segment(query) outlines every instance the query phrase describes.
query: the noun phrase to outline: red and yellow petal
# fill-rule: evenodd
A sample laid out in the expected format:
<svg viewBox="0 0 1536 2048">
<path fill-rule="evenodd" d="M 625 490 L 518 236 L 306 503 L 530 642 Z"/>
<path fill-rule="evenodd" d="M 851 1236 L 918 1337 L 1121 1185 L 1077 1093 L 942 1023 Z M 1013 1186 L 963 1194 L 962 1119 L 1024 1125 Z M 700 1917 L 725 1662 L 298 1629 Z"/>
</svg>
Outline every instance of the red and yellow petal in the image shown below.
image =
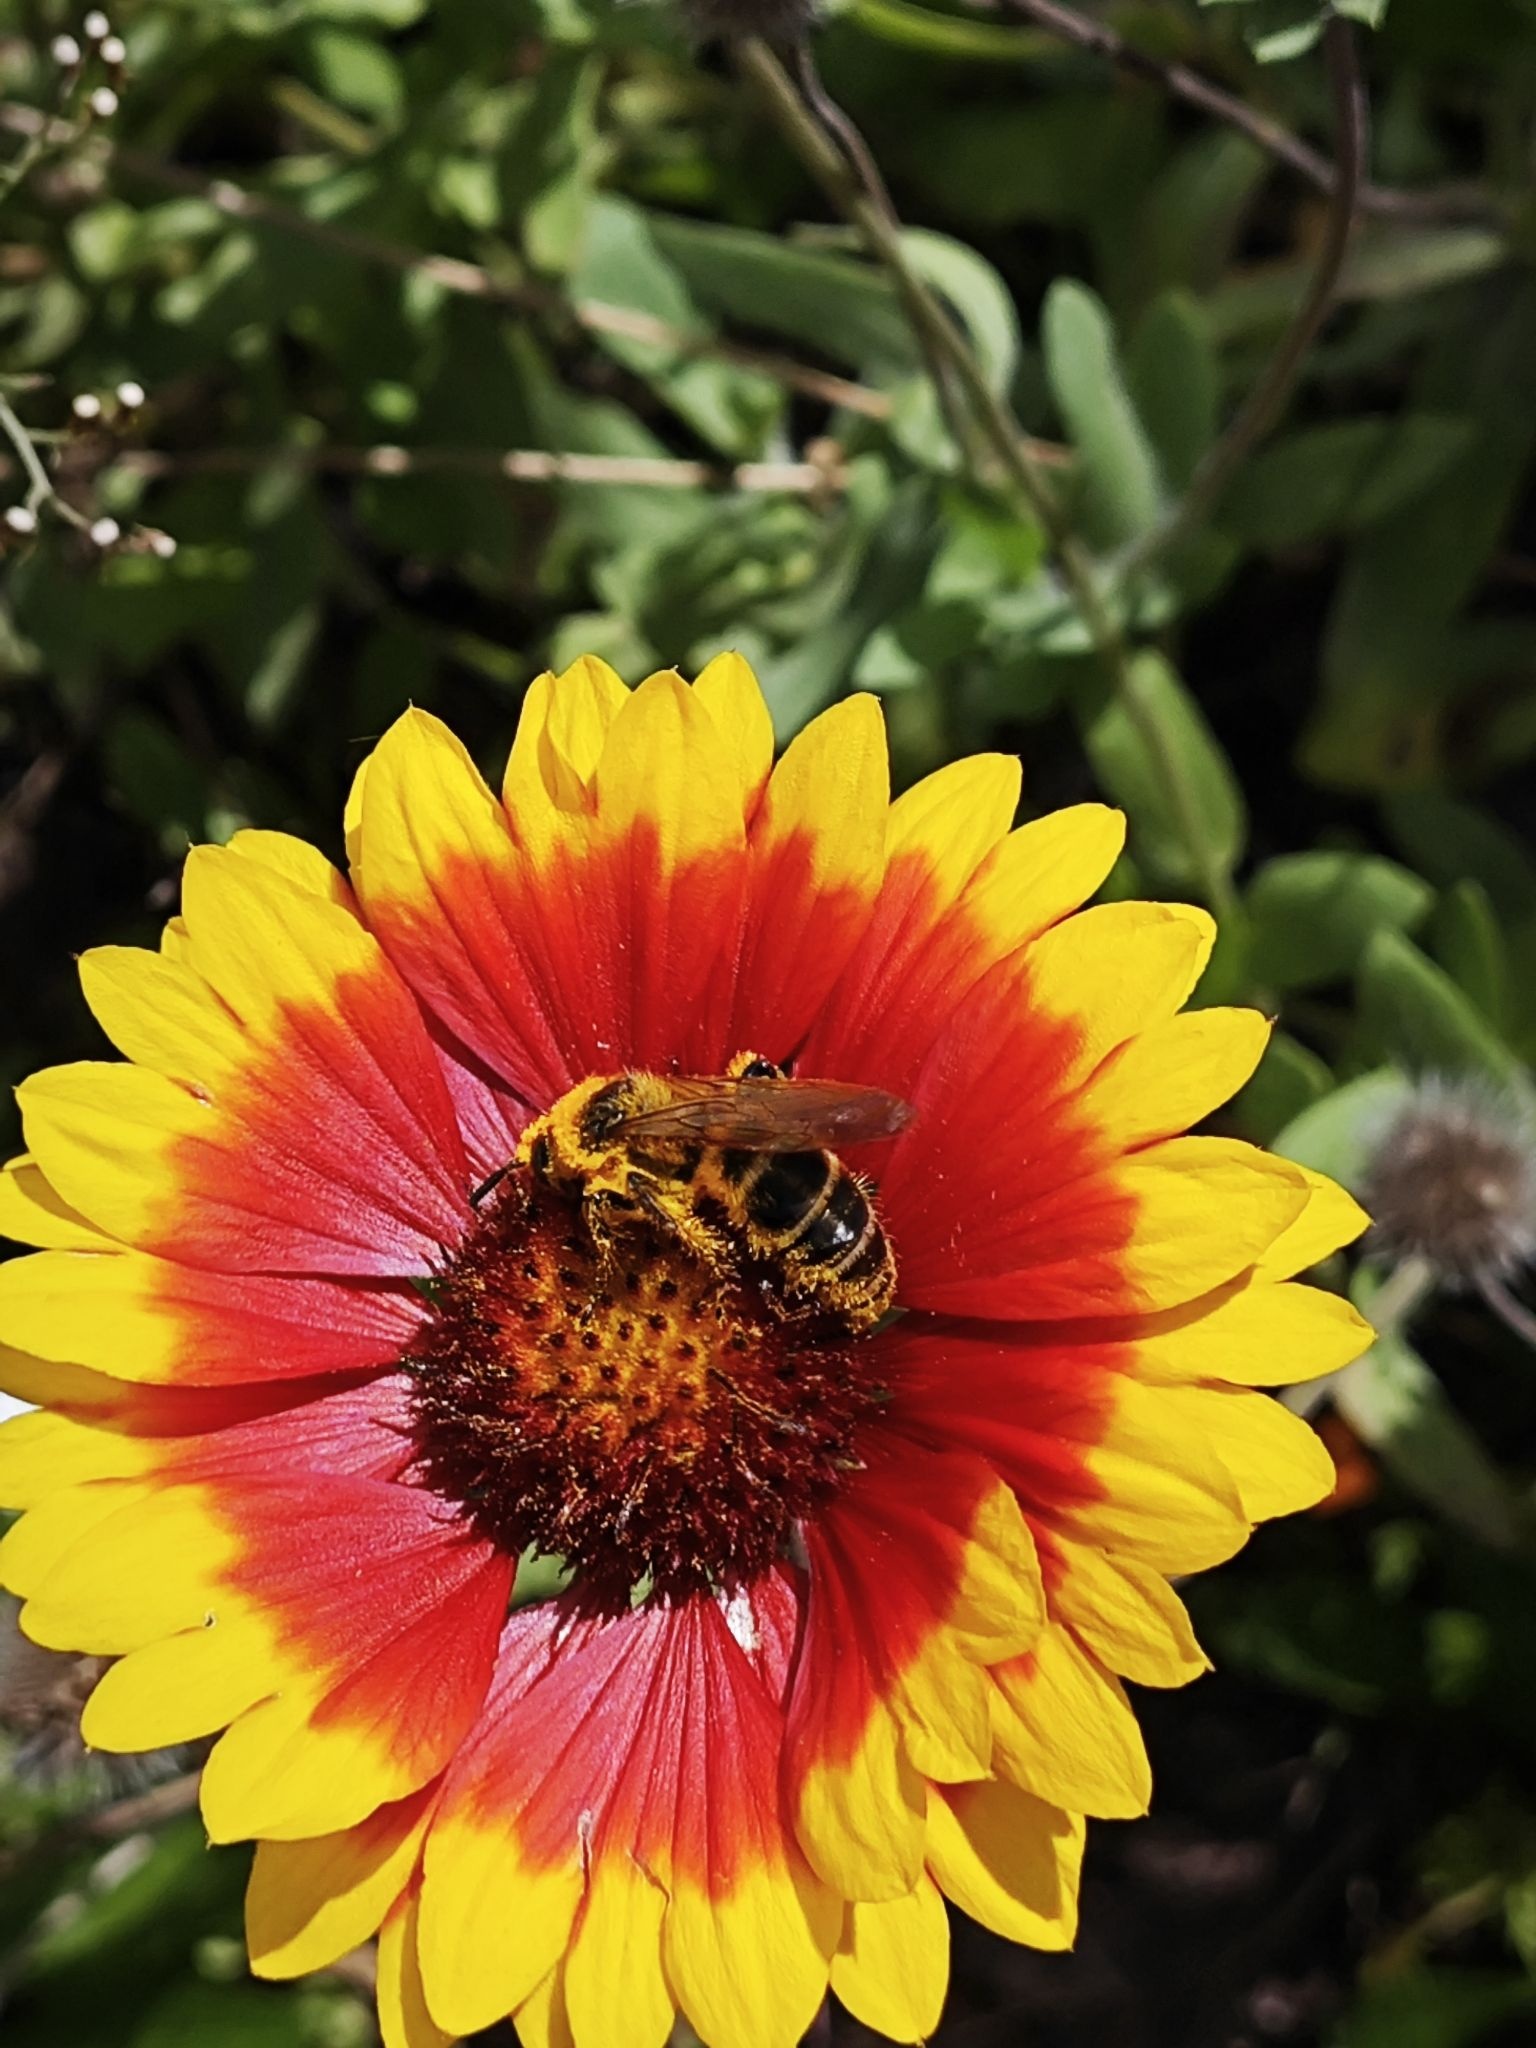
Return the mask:
<svg viewBox="0 0 1536 2048">
<path fill-rule="evenodd" d="M 1124 840 L 1124 819 L 1098 805 L 1081 806 L 1007 832 L 1018 785 L 1009 765 L 983 757 L 939 771 L 891 807 L 886 878 L 868 933 L 814 1024 L 804 1053 L 807 1071 L 841 1074 L 908 1094 L 955 1008 L 991 971 L 1079 906 L 1107 876 Z"/>
<path fill-rule="evenodd" d="M 1012 1497 L 985 1463 L 892 1442 L 867 1454 L 865 1471 L 804 1535 L 811 1566 L 801 1653 L 789 1704 L 787 1767 L 798 1833 L 814 1868 L 847 1898 L 888 1899 L 910 1893 L 921 1868 L 925 1778 L 959 1781 L 987 1775 L 992 1748 L 985 1666 L 1026 1648 L 1043 1626 L 1044 1608 L 1032 1543 Z"/>
<path fill-rule="evenodd" d="M 857 695 L 821 714 L 795 738 L 774 770 L 752 824 L 748 846 L 748 888 L 735 995 L 726 1041 L 732 1050 L 750 1047 L 781 1059 L 795 1050 L 866 931 L 884 873 L 889 770 L 882 717 L 876 698 Z"/>
<path fill-rule="evenodd" d="M 181 962 L 144 955 L 132 970 L 116 959 L 87 983 L 138 1064 L 83 1063 L 38 1074 L 18 1091 L 30 1150 L 62 1202 L 120 1241 L 188 1264 L 223 1271 L 404 1274 L 431 1270 L 443 1246 L 456 1243 L 467 1221 L 468 1167 L 442 1073 L 412 996 L 352 913 L 254 859 L 208 847 L 190 857 L 183 889 L 188 946 Z M 174 1000 L 158 984 L 168 977 L 177 983 Z"/>
<path fill-rule="evenodd" d="M 388 1365 L 405 1352 L 429 1313 L 420 1295 L 404 1282 L 375 1282 L 320 1275 L 239 1270 L 224 1272 L 128 1250 L 82 1251 L 57 1250 L 8 1261 L 0 1269 L 0 1317 L 11 1340 L 42 1358 L 82 1365 L 121 1380 L 210 1387 L 277 1377 L 302 1377 Z"/>
<path fill-rule="evenodd" d="M 498 1679 L 484 1720 L 451 1772 L 425 1850 L 420 1951 L 428 2001 L 436 2021 L 455 2032 L 472 2031 L 536 1998 L 559 1963 L 559 1982 L 534 2010 L 547 2026 L 557 2003 L 577 2048 L 663 2038 L 679 2003 L 701 2035 L 763 2048 L 792 2048 L 822 1998 L 842 1916 L 837 1901 L 813 1879 L 783 1831 L 777 1777 L 777 1709 L 763 1661 L 774 1630 L 748 1613 L 731 1624 L 713 1602 L 699 1601 L 605 1621 L 583 1621 L 562 1610 L 527 1610 L 509 1623 Z M 520 1930 L 515 1946 L 496 1937 L 510 1923 Z M 783 1600 L 769 1585 L 757 1597 Z"/>
<path fill-rule="evenodd" d="M 1151 1796 L 1150 1768 L 1137 1719 L 1121 1684 L 1063 1625 L 1051 1623 L 1028 1654 L 993 1669 L 997 1770 L 1001 1776 L 1052 1806 L 1105 1818 L 1131 1818 L 1146 1812 Z"/>
</svg>

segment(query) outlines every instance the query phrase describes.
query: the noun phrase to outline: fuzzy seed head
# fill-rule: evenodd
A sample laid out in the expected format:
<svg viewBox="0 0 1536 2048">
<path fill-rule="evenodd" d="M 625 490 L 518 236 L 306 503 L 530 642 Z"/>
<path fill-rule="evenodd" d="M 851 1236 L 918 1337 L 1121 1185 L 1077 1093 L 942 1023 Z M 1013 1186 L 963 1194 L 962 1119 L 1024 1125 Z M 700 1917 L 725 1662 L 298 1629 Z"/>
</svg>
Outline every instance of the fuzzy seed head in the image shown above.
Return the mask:
<svg viewBox="0 0 1536 2048">
<path fill-rule="evenodd" d="M 1374 1219 L 1373 1241 L 1393 1256 L 1424 1258 L 1448 1281 L 1466 1283 L 1507 1276 L 1536 1257 L 1536 1131 L 1523 1104 L 1493 1086 L 1431 1077 L 1420 1083 L 1378 1143 L 1362 1198 Z"/>
</svg>

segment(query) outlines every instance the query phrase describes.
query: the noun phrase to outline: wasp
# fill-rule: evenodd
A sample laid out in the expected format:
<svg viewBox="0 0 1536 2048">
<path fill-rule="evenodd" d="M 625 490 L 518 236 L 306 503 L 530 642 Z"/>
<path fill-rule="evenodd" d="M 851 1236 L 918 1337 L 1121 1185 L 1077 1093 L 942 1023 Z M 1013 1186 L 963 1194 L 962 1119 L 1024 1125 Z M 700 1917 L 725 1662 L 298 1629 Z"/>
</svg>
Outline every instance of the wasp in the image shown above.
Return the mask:
<svg viewBox="0 0 1536 2048">
<path fill-rule="evenodd" d="M 580 1206 L 595 1242 L 607 1249 L 627 1229 L 650 1227 L 665 1233 L 719 1274 L 734 1275 L 747 1257 L 774 1276 L 782 1312 L 826 1311 L 854 1332 L 874 1326 L 891 1306 L 896 1276 L 892 1252 L 864 1180 L 841 1162 L 831 1147 L 892 1137 L 910 1121 L 909 1105 L 881 1089 L 799 1077 L 759 1055 L 743 1052 L 721 1077 L 693 1077 L 634 1072 L 586 1080 L 525 1129 L 515 1159 Z"/>
</svg>

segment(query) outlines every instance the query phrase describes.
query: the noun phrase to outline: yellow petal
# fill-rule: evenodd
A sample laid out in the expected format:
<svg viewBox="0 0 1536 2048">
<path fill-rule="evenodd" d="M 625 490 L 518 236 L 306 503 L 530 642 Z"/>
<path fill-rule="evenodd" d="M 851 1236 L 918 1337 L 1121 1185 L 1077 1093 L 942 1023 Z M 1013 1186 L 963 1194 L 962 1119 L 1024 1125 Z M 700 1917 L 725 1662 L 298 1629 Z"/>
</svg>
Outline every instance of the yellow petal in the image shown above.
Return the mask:
<svg viewBox="0 0 1536 2048">
<path fill-rule="evenodd" d="M 1187 1131 L 1236 1094 L 1257 1068 L 1270 1034 L 1270 1022 L 1255 1010 L 1210 1008 L 1181 1014 L 1149 1028 L 1115 1051 L 1085 1085 L 1079 1098 L 1082 1115 L 1118 1150 L 1128 1150 Z"/>
<path fill-rule="evenodd" d="M 810 2026 L 825 1996 L 830 1956 L 837 1942 L 842 1918 L 841 1902 L 801 1864 L 790 1870 L 781 1859 L 743 1869 L 727 1894 L 712 1897 L 685 1875 L 677 1879 L 664 1926 L 663 1952 L 668 1974 L 684 2012 L 703 2040 L 729 2042 L 733 2048 L 795 2048 Z"/>
<path fill-rule="evenodd" d="M 1180 1011 L 1204 968 L 1214 937 L 1214 926 L 1207 913 L 1182 905 L 1120 902 L 1093 907 L 1054 926 L 1030 945 L 1020 960 L 1030 1007 L 1073 1022 L 1078 1036 L 1071 1073 L 1086 1078 L 1111 1051 Z"/>
<path fill-rule="evenodd" d="M 264 1978 L 287 1979 L 325 1968 L 372 1936 L 404 1895 L 413 1876 L 430 1813 L 430 1796 L 419 1797 L 382 1810 L 354 1830 L 292 1843 L 262 1842 L 257 1847 L 245 1904 L 247 1943 L 253 1973 Z"/>
<path fill-rule="evenodd" d="M 1051 1595 L 1053 1611 L 1108 1669 L 1139 1684 L 1163 1687 L 1183 1686 L 1209 1668 L 1209 1662 L 1198 1644 L 1182 1601 L 1162 1576 L 1134 1560 L 1064 1536 L 1056 1539 L 1062 1565 Z"/>
<path fill-rule="evenodd" d="M 949 1929 L 941 1892 L 926 1875 L 906 1898 L 878 1903 L 854 1903 L 848 1908 L 846 1932 L 831 1967 L 831 1989 L 857 2020 L 874 2031 L 900 2043 L 922 2042 L 938 2027 L 949 1983 Z"/>
<path fill-rule="evenodd" d="M 894 1715 L 884 1703 L 876 1700 L 852 1753 L 834 1762 L 818 1760 L 804 1773 L 795 1821 L 799 1838 L 814 1869 L 844 1897 L 884 1898 L 902 1896 L 912 1888 L 922 1867 L 924 1795 L 922 1779 L 908 1759 Z"/>
<path fill-rule="evenodd" d="M 128 1243 L 145 1234 L 162 1218 L 175 1193 L 166 1158 L 176 1143 L 207 1133 L 215 1120 L 211 1105 L 164 1076 L 137 1067 L 99 1062 L 81 1062 L 44 1070 L 22 1083 L 16 1092 L 29 1145 L 62 1200 L 115 1237 Z"/>
<path fill-rule="evenodd" d="M 662 1966 L 660 1937 L 667 1896 L 659 1885 L 621 1854 L 598 1858 L 565 1966 L 564 1983 L 567 2016 L 576 2048 L 665 2048 L 675 2020 L 675 2005 Z"/>
<path fill-rule="evenodd" d="M 1137 1375 L 1157 1381 L 1221 1380 L 1249 1386 L 1279 1386 L 1302 1382 L 1342 1368 L 1369 1348 L 1376 1334 L 1362 1314 L 1340 1296 L 1295 1283 L 1273 1284 L 1247 1276 L 1212 1295 L 1146 1322 L 1133 1339 Z"/>
<path fill-rule="evenodd" d="M 664 873 L 743 842 L 744 826 L 739 792 L 726 745 L 709 713 L 676 674 L 662 673 L 645 680 L 625 701 L 611 725 L 596 773 L 597 835 L 605 840 L 626 839 L 639 831 L 654 839 L 656 864 Z"/>
<path fill-rule="evenodd" d="M 150 1471 L 156 1462 L 153 1446 L 122 1432 L 95 1428 L 60 1414 L 41 1412 L 20 1415 L 0 1424 L 0 1504 L 17 1509 L 31 1508 L 56 1489 L 98 1479 L 130 1478 Z"/>
<path fill-rule="evenodd" d="M 418 1956 L 417 1904 L 413 1896 L 398 1904 L 383 1924 L 378 1945 L 377 1992 L 379 2019 L 384 2048 L 450 2048 L 455 2037 L 437 2026 L 425 2003 Z"/>
<path fill-rule="evenodd" d="M 1330 1456 L 1314 1429 L 1269 1395 L 1230 1387 L 1167 1387 L 1161 1395 L 1190 1430 L 1202 1430 L 1236 1483 L 1244 1513 L 1255 1523 L 1315 1506 L 1332 1491 L 1336 1476 Z"/>
<path fill-rule="evenodd" d="M 533 1992 L 517 2009 L 513 2017 L 517 2034 L 523 2048 L 575 2048 L 564 1997 L 564 1969 L 562 1965 L 550 1971 Z"/>
<path fill-rule="evenodd" d="M 461 1811 L 441 1814 L 428 1835 L 424 1858 L 420 1928 L 421 1965 L 431 2009 L 438 2022 L 457 2034 L 470 2034 L 494 2023 L 528 1999 L 565 1951 L 584 1886 L 579 1843 L 571 1843 L 569 1856 L 550 1868 L 531 1863 L 500 1820 L 481 1825 Z"/>
<path fill-rule="evenodd" d="M 213 1089 L 247 1057 L 247 1038 L 234 1016 L 189 964 L 138 948 L 101 946 L 81 956 L 80 971 L 83 990 L 94 1015 L 118 1050 L 137 1063 L 192 1088 Z"/>
<path fill-rule="evenodd" d="M 1258 1263 L 1259 1276 L 1276 1280 L 1287 1279 L 1312 1267 L 1338 1249 L 1355 1241 L 1369 1226 L 1370 1218 L 1349 1193 L 1332 1181 L 1310 1169 L 1296 1166 L 1310 1193 L 1306 1207 L 1285 1233 L 1268 1248 Z"/>
<path fill-rule="evenodd" d="M 1060 810 L 1020 827 L 996 846 L 977 871 L 961 899 L 961 913 L 983 936 L 976 963 L 977 973 L 1043 933 L 1086 901 L 1106 878 L 1125 842 L 1125 819 L 1121 813 L 1094 803 Z"/>
<path fill-rule="evenodd" d="M 316 847 L 292 835 L 277 831 L 249 828 L 235 832 L 226 844 L 229 851 L 263 866 L 295 886 L 350 910 L 355 909 L 354 899 L 345 878 Z"/>
<path fill-rule="evenodd" d="M 734 765 L 742 792 L 744 813 L 750 815 L 757 805 L 773 765 L 774 737 L 771 716 L 754 673 L 741 655 L 728 651 L 713 658 L 698 675 L 693 685 L 694 696 L 711 715 Z"/>
<path fill-rule="evenodd" d="M 205 1626 L 145 1644 L 113 1663 L 94 1690 L 82 1716 L 82 1733 L 90 1746 L 114 1753 L 127 1753 L 199 1740 L 222 1730 L 250 1708 L 271 1697 L 283 1682 L 284 1668 L 274 1648 L 270 1630 L 254 1616 L 215 1611 Z"/>
<path fill-rule="evenodd" d="M 1028 1657 L 993 1669 L 997 1690 L 997 1768 L 999 1773 L 1050 1804 L 1107 1818 L 1131 1818 L 1147 1811 L 1151 1789 L 1150 1769 L 1137 1720 L 1121 1686 L 1062 1626 L 1051 1626 Z"/>
<path fill-rule="evenodd" d="M 941 905 L 954 902 L 990 851 L 1003 840 L 1017 808 L 1022 774 L 1017 757 L 991 754 L 971 756 L 945 765 L 917 783 L 890 804 L 886 828 L 886 857 L 889 865 L 910 852 L 922 857 L 936 899 Z"/>
<path fill-rule="evenodd" d="M 995 1781 L 931 1795 L 928 1818 L 928 1863 L 943 1892 L 968 1916 L 1002 1937 L 1045 1950 L 1069 1949 L 1076 1933 L 1078 1891 L 1085 1832 L 1082 1817 L 1051 1806 L 1009 1783 Z"/>
<path fill-rule="evenodd" d="M 98 1250 L 112 1247 L 113 1242 L 65 1203 L 29 1156 L 24 1155 L 9 1162 L 0 1173 L 0 1238 L 9 1238 L 18 1243 L 41 1248 Z"/>
</svg>

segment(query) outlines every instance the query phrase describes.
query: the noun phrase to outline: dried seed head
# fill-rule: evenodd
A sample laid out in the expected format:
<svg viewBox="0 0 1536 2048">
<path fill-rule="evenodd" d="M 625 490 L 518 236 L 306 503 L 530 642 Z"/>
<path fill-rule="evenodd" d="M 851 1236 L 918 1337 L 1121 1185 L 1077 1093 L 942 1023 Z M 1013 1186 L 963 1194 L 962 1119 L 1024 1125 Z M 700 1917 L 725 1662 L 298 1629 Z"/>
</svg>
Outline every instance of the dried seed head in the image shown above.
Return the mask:
<svg viewBox="0 0 1536 2048">
<path fill-rule="evenodd" d="M 147 1787 L 186 1767 L 192 1756 L 186 1748 L 160 1750 L 130 1757 L 109 1757 L 87 1749 L 81 1733 L 81 1713 L 109 1660 L 43 1649 L 22 1634 L 16 1623 L 16 1603 L 0 1597 L 0 1763 L 17 1780 L 45 1790 L 66 1787 L 89 1803 L 104 1802 Z"/>
<path fill-rule="evenodd" d="M 815 0 L 681 0 L 681 16 L 691 36 L 700 44 L 731 43 L 759 37 L 780 45 L 799 43 L 816 21 L 820 12 Z"/>
<path fill-rule="evenodd" d="M 1490 1084 L 1429 1077 L 1415 1086 L 1410 1098 L 1378 1142 L 1362 1198 L 1373 1217 L 1375 1245 L 1396 1257 L 1423 1257 L 1446 1280 L 1468 1284 L 1502 1278 L 1536 1257 L 1536 1132 L 1524 1104 Z"/>
</svg>

